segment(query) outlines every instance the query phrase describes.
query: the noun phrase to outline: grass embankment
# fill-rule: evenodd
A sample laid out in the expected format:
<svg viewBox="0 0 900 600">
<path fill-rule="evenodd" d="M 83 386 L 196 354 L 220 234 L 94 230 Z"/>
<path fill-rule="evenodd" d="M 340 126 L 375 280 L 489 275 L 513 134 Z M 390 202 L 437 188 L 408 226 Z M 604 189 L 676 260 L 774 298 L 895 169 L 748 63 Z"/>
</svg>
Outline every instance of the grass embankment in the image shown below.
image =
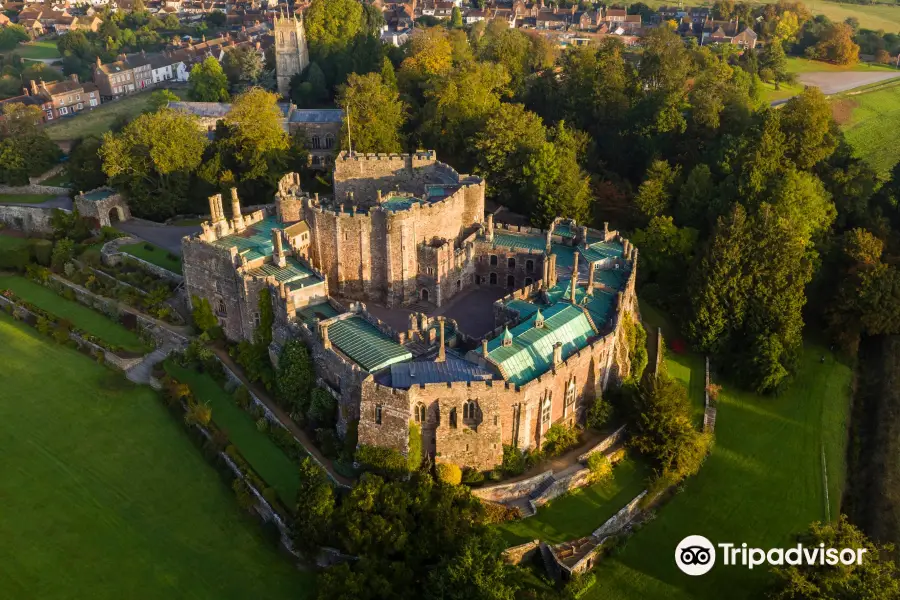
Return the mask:
<svg viewBox="0 0 900 600">
<path fill-rule="evenodd" d="M 180 258 L 165 250 L 149 243 L 138 243 L 119 247 L 121 251 L 178 274 L 182 274 L 182 264 Z"/>
<path fill-rule="evenodd" d="M 832 105 L 835 118 L 843 130 L 847 140 L 854 149 L 856 155 L 865 160 L 883 177 L 889 176 L 891 170 L 900 160 L 900 146 L 897 142 L 900 137 L 900 82 L 876 86 L 873 90 L 855 94 L 846 94 L 832 100 Z"/>
<path fill-rule="evenodd" d="M 65 299 L 52 290 L 21 276 L 15 275 L 0 275 L 0 290 L 9 289 L 19 297 L 52 314 L 69 321 L 77 328 L 97 337 L 112 345 L 121 346 L 125 351 L 141 353 L 149 349 L 136 333 L 111 320 L 106 316 L 74 301 Z"/>
<path fill-rule="evenodd" d="M 111 130 L 116 122 L 120 120 L 130 121 L 149 108 L 151 92 L 147 91 L 122 98 L 122 99 L 105 103 L 91 110 L 86 110 L 76 116 L 56 121 L 46 125 L 45 130 L 50 138 L 55 141 L 71 140 L 90 135 L 100 136 L 104 133 Z M 171 90 L 177 95 L 182 94 L 181 90 Z"/>
<path fill-rule="evenodd" d="M 878 63 L 858 62 L 852 65 L 839 65 L 826 62 L 799 57 L 788 57 L 787 62 L 787 72 L 795 74 L 815 72 L 867 72 L 890 71 L 898 71 L 895 67 Z"/>
<path fill-rule="evenodd" d="M 884 543 L 898 544 L 900 540 L 900 335 L 865 339 L 860 349 L 858 382 L 854 407 L 848 490 L 845 496 L 845 507 L 852 520 L 874 539 Z"/>
<path fill-rule="evenodd" d="M 57 197 L 55 194 L 0 194 L 0 203 L 11 203 L 34 204 L 42 203 Z M 45 184 L 49 186 L 53 184 Z"/>
<path fill-rule="evenodd" d="M 239 512 L 234 495 L 149 388 L 130 387 L 116 374 L 75 351 L 48 341 L 32 330 L 0 312 L 0 445 L 3 449 L 2 505 L 0 520 L 0 589 L 5 598 L 90 598 L 94 600 L 189 598 L 218 600 L 260 598 L 293 600 L 312 597 L 313 576 L 300 572 L 262 536 L 258 523 Z"/>
<path fill-rule="evenodd" d="M 557 499 L 538 509 L 537 514 L 529 518 L 505 523 L 499 526 L 502 537 L 511 546 L 538 539 L 551 544 L 555 544 L 589 535 L 646 488 L 649 469 L 643 462 L 627 457 L 613 468 L 613 476 L 610 480 L 579 489 Z"/>
<path fill-rule="evenodd" d="M 720 599 L 725 589 L 729 598 L 737 600 L 761 597 L 768 578 L 765 570 L 715 569 L 703 577 L 690 577 L 679 572 L 673 559 L 676 544 L 689 534 L 704 535 L 714 543 L 731 542 L 765 548 L 784 546 L 814 521 L 837 516 L 844 485 L 844 465 L 851 371 L 824 348 L 810 344 L 805 347 L 795 381 L 789 390 L 777 397 L 760 397 L 726 384 L 719 397 L 715 446 L 698 475 L 684 483 L 684 491 L 660 508 L 657 517 L 631 538 L 620 552 L 603 560 L 598 567 L 598 583 L 583 598 L 600 599 Z M 823 473 L 823 452 L 827 468 L 828 508 Z"/>
<path fill-rule="evenodd" d="M 189 385 L 195 397 L 202 402 L 208 402 L 212 410 L 212 419 L 216 425 L 227 433 L 229 439 L 260 477 L 277 492 L 286 507 L 295 506 L 299 481 L 299 467 L 263 432 L 259 431 L 253 418 L 236 404 L 233 398 L 223 390 L 221 386 L 207 374 L 201 374 L 181 367 L 168 360 L 165 365 L 166 372 L 172 377 L 181 382 Z"/>
</svg>

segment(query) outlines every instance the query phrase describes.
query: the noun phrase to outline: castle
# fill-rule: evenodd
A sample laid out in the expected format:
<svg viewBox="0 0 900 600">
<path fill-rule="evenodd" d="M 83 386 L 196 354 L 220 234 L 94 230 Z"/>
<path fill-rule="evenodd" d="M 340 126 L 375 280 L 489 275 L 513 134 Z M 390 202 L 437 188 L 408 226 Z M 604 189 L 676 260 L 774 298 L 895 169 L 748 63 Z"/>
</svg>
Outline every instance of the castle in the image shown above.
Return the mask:
<svg viewBox="0 0 900 600">
<path fill-rule="evenodd" d="M 208 299 L 229 340 L 251 339 L 260 321 L 258 296 L 263 288 L 271 289 L 275 315 L 270 356 L 276 363 L 285 342 L 300 337 L 310 348 L 319 384 L 339 400 L 338 432 L 358 420 L 358 442 L 408 451 L 411 431 L 421 436 L 423 452 L 437 460 L 486 470 L 501 463 L 504 444 L 524 450 L 539 446 L 550 425 L 582 423 L 595 396 L 628 373 L 630 365 L 623 323 L 636 313 L 635 283 L 637 249 L 615 231 L 590 229 L 559 219 L 547 230 L 494 224 L 493 214 L 484 215 L 485 180 L 459 173 L 427 151 L 408 155 L 353 155 L 343 152 L 335 160 L 333 197 L 305 194 L 295 173 L 280 180 L 273 210 L 243 214 L 236 192 L 232 191 L 230 220 L 225 216 L 221 195 L 210 197 L 211 220 L 202 224 L 202 233 L 183 239 L 183 267 L 188 296 Z M 487 315 L 488 327 L 478 330 L 476 314 Z"/>
<path fill-rule="evenodd" d="M 285 98 L 290 98 L 290 82 L 292 77 L 306 69 L 310 62 L 303 22 L 295 17 L 276 16 L 274 24 L 276 71 L 277 89 L 279 94 Z"/>
</svg>

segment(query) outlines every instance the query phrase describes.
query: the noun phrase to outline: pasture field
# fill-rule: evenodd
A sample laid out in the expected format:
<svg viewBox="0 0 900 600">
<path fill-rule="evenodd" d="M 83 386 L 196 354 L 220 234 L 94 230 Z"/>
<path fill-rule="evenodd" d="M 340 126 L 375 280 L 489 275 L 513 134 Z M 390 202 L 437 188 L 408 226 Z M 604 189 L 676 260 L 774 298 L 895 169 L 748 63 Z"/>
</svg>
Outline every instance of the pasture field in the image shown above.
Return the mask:
<svg viewBox="0 0 900 600">
<path fill-rule="evenodd" d="M 130 121 L 149 108 L 151 91 L 144 91 L 118 100 L 105 103 L 91 110 L 86 110 L 75 116 L 61 119 L 45 125 L 45 130 L 50 138 L 55 141 L 67 141 L 90 135 L 99 136 L 112 129 L 113 125 L 120 119 Z M 175 94 L 180 94 L 181 90 L 173 90 Z"/>
<path fill-rule="evenodd" d="M 888 177 L 891 170 L 900 160 L 900 146 L 897 142 L 900 137 L 900 84 L 885 84 L 872 90 L 857 94 L 849 94 L 833 99 L 832 104 L 835 117 L 844 132 L 846 138 L 858 156 L 864 159 L 875 168 L 882 177 Z"/>
<path fill-rule="evenodd" d="M 24 59 L 47 59 L 62 58 L 57 47 L 57 43 L 54 38 L 53 40 L 47 40 L 33 41 L 26 44 L 17 45 L 14 49 L 5 52 L 8 54 L 16 54 L 20 56 Z"/>
<path fill-rule="evenodd" d="M 182 599 L 239 600 L 249 598 L 304 599 L 313 597 L 314 576 L 299 571 L 263 535 L 256 521 L 241 513 L 232 493 L 151 389 L 133 386 L 119 375 L 71 349 L 48 341 L 31 329 L 0 312 L 0 445 L 3 449 L 2 509 L 0 516 L 0 597 L 13 598 L 120 600 Z"/>
</svg>

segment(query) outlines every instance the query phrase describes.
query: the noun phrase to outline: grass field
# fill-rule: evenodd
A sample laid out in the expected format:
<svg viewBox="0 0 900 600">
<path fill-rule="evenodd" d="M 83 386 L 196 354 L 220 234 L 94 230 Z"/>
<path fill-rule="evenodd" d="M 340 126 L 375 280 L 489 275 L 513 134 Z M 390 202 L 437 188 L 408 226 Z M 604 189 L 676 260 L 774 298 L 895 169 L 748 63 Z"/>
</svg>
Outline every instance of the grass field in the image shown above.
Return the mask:
<svg viewBox="0 0 900 600">
<path fill-rule="evenodd" d="M 646 488 L 649 469 L 645 464 L 627 457 L 614 467 L 612 480 L 576 490 L 541 507 L 533 517 L 505 523 L 498 527 L 509 547 L 537 539 L 553 544 L 589 535 Z"/>
<path fill-rule="evenodd" d="M 143 352 L 148 350 L 147 345 L 134 333 L 104 315 L 74 301 L 67 300 L 48 288 L 18 275 L 0 275 L 0 289 L 9 289 L 23 299 L 59 317 L 71 321 L 74 326 L 105 341 L 110 344 L 117 345 L 130 352 Z"/>
<path fill-rule="evenodd" d="M 799 57 L 788 57 L 787 62 L 787 72 L 795 74 L 813 72 L 863 72 L 886 71 L 897 71 L 896 67 L 873 63 L 860 62 L 851 66 L 837 65 L 821 61 L 812 60 Z"/>
<path fill-rule="evenodd" d="M 227 432 L 229 439 L 253 468 L 268 485 L 275 489 L 286 506 L 290 507 L 294 506 L 299 485 L 299 468 L 291 459 L 262 432 L 257 429 L 254 421 L 250 415 L 237 406 L 232 397 L 223 390 L 209 375 L 197 373 L 180 367 L 169 361 L 165 366 L 167 373 L 176 379 L 190 386 L 196 398 L 209 403 L 212 409 L 212 419 L 219 427 Z"/>
<path fill-rule="evenodd" d="M 8 54 L 16 54 L 25 59 L 45 59 L 62 58 L 58 50 L 56 40 L 44 40 L 31 42 L 27 44 L 17 46 L 13 49 L 6 52 Z"/>
<path fill-rule="evenodd" d="M 809 344 L 805 349 L 797 376 L 790 390 L 778 397 L 764 398 L 726 386 L 720 394 L 715 446 L 699 474 L 685 483 L 684 490 L 659 510 L 657 517 L 627 541 L 623 550 L 603 560 L 598 567 L 597 583 L 583 598 L 610 600 L 651 599 L 717 599 L 725 597 L 736 600 L 762 597 L 768 576 L 766 570 L 716 568 L 704 577 L 690 577 L 679 572 L 674 562 L 674 550 L 680 540 L 691 534 L 704 535 L 714 543 L 733 542 L 766 548 L 783 546 L 813 521 L 837 516 L 844 483 L 845 442 L 851 371 L 824 348 Z M 828 505 L 827 509 L 822 464 L 823 450 L 827 467 Z"/>
<path fill-rule="evenodd" d="M 894 165 L 900 161 L 900 145 L 897 141 L 900 137 L 900 85 L 882 85 L 871 91 L 853 95 L 844 95 L 832 101 L 836 119 L 844 131 L 846 139 L 855 150 L 856 155 L 864 159 L 876 169 L 882 177 L 887 177 Z"/>
<path fill-rule="evenodd" d="M 150 245 L 146 243 L 139 243 L 129 245 L 121 246 L 120 250 L 126 253 L 181 275 L 182 271 L 182 266 L 180 258 L 173 259 L 169 257 L 169 252 L 154 245 L 150 251 L 145 246 Z"/>
<path fill-rule="evenodd" d="M 826 0 L 804 0 L 803 4 L 809 8 L 814 15 L 822 14 L 827 16 L 833 21 L 842 22 L 847 18 L 852 16 L 858 19 L 862 28 L 872 29 L 876 31 L 882 29 L 886 32 L 900 32 L 900 4 L 896 5 L 879 4 L 875 5 L 843 4 Z M 653 8 L 674 4 L 669 0 L 644 0 L 645 4 Z M 698 0 L 689 4 L 691 6 L 712 6 L 714 2 L 710 0 Z M 750 4 L 764 4 L 772 2 L 750 2 Z"/>
<path fill-rule="evenodd" d="M 53 194 L 0 194 L 0 203 L 18 203 L 29 204 L 42 203 L 57 197 Z"/>
<path fill-rule="evenodd" d="M 85 111 L 74 117 L 60 120 L 45 126 L 45 130 L 50 138 L 55 141 L 72 140 L 89 135 L 100 136 L 111 129 L 118 119 L 132 120 L 148 108 L 151 92 L 142 92 L 115 101 L 102 104 L 90 111 Z M 180 94 L 181 90 L 173 90 L 175 94 Z"/>
<path fill-rule="evenodd" d="M 28 328 L 0 312 L 0 445 L 3 449 L 0 524 L 0 595 L 9 598 L 120 600 L 194 599 L 235 600 L 258 598 L 294 600 L 313 597 L 313 577 L 298 571 L 261 535 L 258 523 L 239 512 L 234 496 L 149 388 L 131 388 L 111 371 L 70 349 L 50 343 Z"/>
<path fill-rule="evenodd" d="M 42 185 L 51 186 L 68 187 L 70 183 L 69 180 L 69 175 L 64 169 L 63 171 L 46 179 L 41 182 Z"/>
</svg>

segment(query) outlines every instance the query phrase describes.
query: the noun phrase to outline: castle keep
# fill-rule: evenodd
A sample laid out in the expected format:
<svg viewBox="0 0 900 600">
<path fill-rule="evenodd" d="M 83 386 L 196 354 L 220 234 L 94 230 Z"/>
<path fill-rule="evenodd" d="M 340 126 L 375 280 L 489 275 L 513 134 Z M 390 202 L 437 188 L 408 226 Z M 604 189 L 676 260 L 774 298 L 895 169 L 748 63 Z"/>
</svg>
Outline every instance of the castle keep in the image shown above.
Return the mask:
<svg viewBox="0 0 900 600">
<path fill-rule="evenodd" d="M 208 299 L 229 340 L 251 339 L 259 321 L 259 292 L 269 287 L 276 317 L 270 354 L 276 362 L 284 342 L 299 337 L 311 348 L 319 384 L 336 396 L 340 409 L 338 429 L 343 435 L 349 422 L 358 421 L 359 443 L 408 450 L 411 425 L 417 424 L 423 451 L 437 460 L 486 470 L 501 463 L 504 444 L 526 449 L 539 446 L 550 425 L 583 423 L 587 409 L 604 388 L 626 376 L 630 368 L 622 323 L 634 314 L 637 250 L 615 231 L 590 229 L 559 219 L 547 230 L 495 225 L 493 215 L 484 215 L 485 182 L 481 178 L 460 174 L 428 151 L 409 155 L 339 155 L 335 161 L 332 197 L 304 194 L 298 175 L 289 173 L 279 183 L 274 210 L 243 215 L 236 193 L 232 191 L 230 220 L 225 217 L 221 196 L 210 197 L 211 220 L 203 224 L 201 233 L 183 240 L 185 284 L 190 295 Z M 477 311 L 487 315 L 488 328 L 477 329 Z"/>
</svg>

